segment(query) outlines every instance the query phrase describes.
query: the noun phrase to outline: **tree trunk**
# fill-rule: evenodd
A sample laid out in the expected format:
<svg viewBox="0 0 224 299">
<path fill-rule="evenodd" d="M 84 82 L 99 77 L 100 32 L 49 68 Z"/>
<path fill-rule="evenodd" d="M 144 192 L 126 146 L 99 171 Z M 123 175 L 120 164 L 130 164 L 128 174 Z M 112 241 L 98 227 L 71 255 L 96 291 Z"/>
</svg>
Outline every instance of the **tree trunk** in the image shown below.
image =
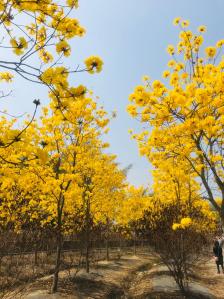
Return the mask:
<svg viewBox="0 0 224 299">
<path fill-rule="evenodd" d="M 137 252 L 136 247 L 136 231 L 134 228 L 134 254 L 135 256 Z"/>
<path fill-rule="evenodd" d="M 108 241 L 109 237 L 109 227 L 110 221 L 109 223 L 109 219 L 107 216 L 107 220 L 106 233 L 106 260 L 109 261 L 109 239 Z"/>
<path fill-rule="evenodd" d="M 86 244 L 86 272 L 89 273 L 89 241 L 88 243 L 89 239 Z"/>
<path fill-rule="evenodd" d="M 35 266 L 39 265 L 38 264 L 38 252 L 37 243 L 35 246 L 34 261 Z"/>
<path fill-rule="evenodd" d="M 57 237 L 57 244 L 56 259 L 55 268 L 53 277 L 52 292 L 53 293 L 57 292 L 58 288 L 58 280 L 60 268 L 61 260 L 62 243 L 62 238 L 61 233 L 59 230 Z"/>
<path fill-rule="evenodd" d="M 89 248 L 90 250 L 89 246 L 90 228 L 90 202 L 88 198 L 87 202 L 86 213 L 86 272 L 89 273 L 89 267 L 90 269 L 89 260 Z"/>
<path fill-rule="evenodd" d="M 121 235 L 119 239 L 119 244 L 118 255 L 119 255 L 118 257 L 120 260 L 121 256 L 122 246 L 122 242 Z"/>
<path fill-rule="evenodd" d="M 108 237 L 106 240 L 106 260 L 109 261 L 109 246 Z"/>
</svg>

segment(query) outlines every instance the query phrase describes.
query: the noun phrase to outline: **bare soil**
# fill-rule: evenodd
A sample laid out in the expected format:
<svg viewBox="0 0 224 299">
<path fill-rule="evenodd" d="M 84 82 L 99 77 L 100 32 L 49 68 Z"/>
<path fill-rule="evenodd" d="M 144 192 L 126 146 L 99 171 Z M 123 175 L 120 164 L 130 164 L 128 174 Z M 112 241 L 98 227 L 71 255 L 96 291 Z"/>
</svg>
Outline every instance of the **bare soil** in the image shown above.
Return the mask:
<svg viewBox="0 0 224 299">
<path fill-rule="evenodd" d="M 59 283 L 59 292 L 56 294 L 50 294 L 49 292 L 52 280 L 52 276 L 50 275 L 37 280 L 33 283 L 29 284 L 21 290 L 16 290 L 5 298 L 10 299 L 56 299 L 60 298 L 79 299 L 101 299 L 131 298 L 133 292 L 137 292 L 141 295 L 136 284 L 141 284 L 141 280 L 137 273 L 140 273 L 151 266 L 157 258 L 150 256 L 143 257 L 131 256 L 125 256 L 120 259 L 109 261 L 100 261 L 91 269 L 90 273 L 86 273 L 84 269 L 76 273 L 76 268 L 69 271 L 61 271 Z"/>
<path fill-rule="evenodd" d="M 178 291 L 178 288 L 172 277 L 170 277 L 168 270 L 159 260 L 154 254 L 149 255 L 133 256 L 125 256 L 119 259 L 108 261 L 101 261 L 94 265 L 89 273 L 85 273 L 84 268 L 78 272 L 74 269 L 67 271 L 61 271 L 60 275 L 59 292 L 56 294 L 50 294 L 49 292 L 52 279 L 51 275 L 46 276 L 37 280 L 33 283 L 28 284 L 22 289 L 18 289 L 6 297 L 8 299 L 58 299 L 62 298 L 71 299 L 182 299 L 186 298 L 193 299 L 205 298 L 218 299 L 224 299 L 224 289 L 223 285 L 224 279 L 224 274 L 216 274 L 216 267 L 212 259 L 202 265 L 198 265 L 191 278 L 190 287 L 191 293 L 184 296 Z"/>
<path fill-rule="evenodd" d="M 217 274 L 216 266 L 214 260 L 210 259 L 205 263 L 197 266 L 197 267 L 192 278 L 194 281 L 198 282 L 202 285 L 207 287 L 213 296 L 217 299 L 224 299 L 224 275 L 223 273 L 219 274 Z"/>
</svg>

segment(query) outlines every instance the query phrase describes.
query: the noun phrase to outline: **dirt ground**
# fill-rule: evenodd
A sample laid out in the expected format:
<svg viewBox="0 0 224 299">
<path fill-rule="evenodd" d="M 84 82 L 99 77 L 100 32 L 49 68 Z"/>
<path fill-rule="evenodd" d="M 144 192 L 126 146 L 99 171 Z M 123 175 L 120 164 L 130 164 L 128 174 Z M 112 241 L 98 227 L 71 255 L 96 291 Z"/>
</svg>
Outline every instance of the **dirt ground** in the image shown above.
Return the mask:
<svg viewBox="0 0 224 299">
<path fill-rule="evenodd" d="M 141 256 L 124 256 L 119 260 L 105 261 L 101 261 L 91 269 L 88 275 L 83 269 L 77 273 L 75 269 L 68 271 L 62 271 L 60 274 L 59 293 L 55 294 L 49 294 L 52 276 L 46 276 L 26 286 L 22 289 L 18 289 L 6 297 L 8 299 L 57 299 L 61 298 L 72 299 L 165 299 L 182 299 L 187 298 L 191 299 L 202 298 L 224 299 L 224 289 L 223 285 L 224 279 L 224 274 L 217 275 L 213 259 L 202 265 L 198 266 L 191 279 L 190 286 L 191 294 L 187 297 L 182 296 L 179 292 L 176 284 L 170 275 L 167 268 L 159 261 L 158 257 L 151 255 Z"/>
<path fill-rule="evenodd" d="M 197 267 L 193 277 L 194 281 L 196 281 L 205 286 L 209 289 L 210 293 L 214 296 L 214 298 L 220 299 L 224 299 L 224 275 L 223 273 L 219 274 L 217 274 L 216 266 L 214 261 L 215 260 L 211 259 L 205 263 Z"/>
</svg>

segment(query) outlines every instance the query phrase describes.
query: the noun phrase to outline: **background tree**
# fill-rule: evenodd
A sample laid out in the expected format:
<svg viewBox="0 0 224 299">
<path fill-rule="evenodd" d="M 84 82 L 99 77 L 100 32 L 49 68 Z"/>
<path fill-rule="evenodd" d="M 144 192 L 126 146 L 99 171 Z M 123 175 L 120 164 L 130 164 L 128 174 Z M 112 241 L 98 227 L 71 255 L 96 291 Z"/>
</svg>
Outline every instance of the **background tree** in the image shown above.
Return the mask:
<svg viewBox="0 0 224 299">
<path fill-rule="evenodd" d="M 148 190 L 143 187 L 135 187 L 129 184 L 125 189 L 123 199 L 120 204 L 116 218 L 117 224 L 126 229 L 129 234 L 131 239 L 133 239 L 134 249 L 134 254 L 136 254 L 136 244 L 138 236 L 139 223 L 138 223 L 140 219 L 142 219 L 150 204 L 150 200 Z"/>
<path fill-rule="evenodd" d="M 180 166 L 167 165 L 167 169 L 158 169 L 154 171 L 154 188 L 153 196 L 150 197 L 148 207 L 139 223 L 141 229 L 141 233 L 147 237 L 150 244 L 167 267 L 181 290 L 185 294 L 189 292 L 188 286 L 189 280 L 189 275 L 199 261 L 203 259 L 203 255 L 206 250 L 211 239 L 217 228 L 217 213 L 213 212 L 208 202 L 201 198 L 200 193 L 200 187 L 196 180 L 188 173 L 184 173 L 184 161 Z M 171 162 L 167 159 L 166 164 Z"/>
<path fill-rule="evenodd" d="M 107 254 L 107 258 L 109 258 L 108 238 L 109 230 L 109 224 L 114 221 L 116 212 L 120 203 L 122 191 L 125 185 L 125 177 L 122 171 L 118 167 L 114 155 L 103 154 L 102 151 L 97 150 L 93 150 L 87 159 L 82 159 L 80 166 L 80 171 L 82 178 L 82 182 L 80 186 L 83 188 L 83 209 L 85 216 L 84 228 L 86 237 L 85 243 L 86 249 L 86 271 L 89 272 L 89 255 L 92 226 L 105 224 L 107 232 L 106 234 Z"/>
</svg>

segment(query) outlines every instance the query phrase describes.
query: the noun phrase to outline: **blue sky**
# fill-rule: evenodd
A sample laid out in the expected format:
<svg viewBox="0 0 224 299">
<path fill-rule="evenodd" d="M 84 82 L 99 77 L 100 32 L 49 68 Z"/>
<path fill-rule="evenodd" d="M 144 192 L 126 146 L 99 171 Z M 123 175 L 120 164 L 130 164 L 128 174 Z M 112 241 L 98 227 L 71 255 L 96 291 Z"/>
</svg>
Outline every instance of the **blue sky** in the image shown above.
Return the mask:
<svg viewBox="0 0 224 299">
<path fill-rule="evenodd" d="M 140 84 L 142 76 L 147 74 L 153 79 L 159 79 L 169 58 L 165 50 L 167 45 L 176 43 L 178 36 L 178 29 L 172 25 L 172 21 L 175 17 L 180 16 L 189 20 L 191 24 L 190 28 L 194 30 L 200 25 L 206 25 L 208 30 L 205 36 L 206 44 L 213 44 L 219 39 L 224 38 L 224 28 L 223 24 L 224 10 L 224 0 L 219 0 L 137 0 L 80 0 L 80 7 L 74 14 L 87 31 L 85 38 L 72 40 L 72 55 L 66 63 L 73 69 L 86 58 L 91 55 L 100 55 L 104 61 L 104 68 L 102 73 L 96 75 L 82 74 L 75 74 L 71 76 L 71 83 L 75 85 L 84 84 L 100 97 L 99 101 L 104 105 L 107 111 L 117 110 L 118 116 L 111 124 L 111 129 L 107 138 L 111 143 L 110 152 L 117 154 L 122 167 L 133 164 L 128 176 L 130 183 L 136 185 L 153 183 L 149 172 L 150 166 L 146 159 L 139 156 L 137 146 L 128 133 L 128 129 L 140 130 L 140 125 L 126 114 L 126 107 L 128 103 L 128 96 L 136 85 Z M 7 99 L 9 111 L 18 112 L 31 111 L 33 98 L 38 96 L 42 103 L 47 103 L 46 91 L 38 88 L 20 78 L 13 87 L 14 91 L 12 99 Z"/>
</svg>

